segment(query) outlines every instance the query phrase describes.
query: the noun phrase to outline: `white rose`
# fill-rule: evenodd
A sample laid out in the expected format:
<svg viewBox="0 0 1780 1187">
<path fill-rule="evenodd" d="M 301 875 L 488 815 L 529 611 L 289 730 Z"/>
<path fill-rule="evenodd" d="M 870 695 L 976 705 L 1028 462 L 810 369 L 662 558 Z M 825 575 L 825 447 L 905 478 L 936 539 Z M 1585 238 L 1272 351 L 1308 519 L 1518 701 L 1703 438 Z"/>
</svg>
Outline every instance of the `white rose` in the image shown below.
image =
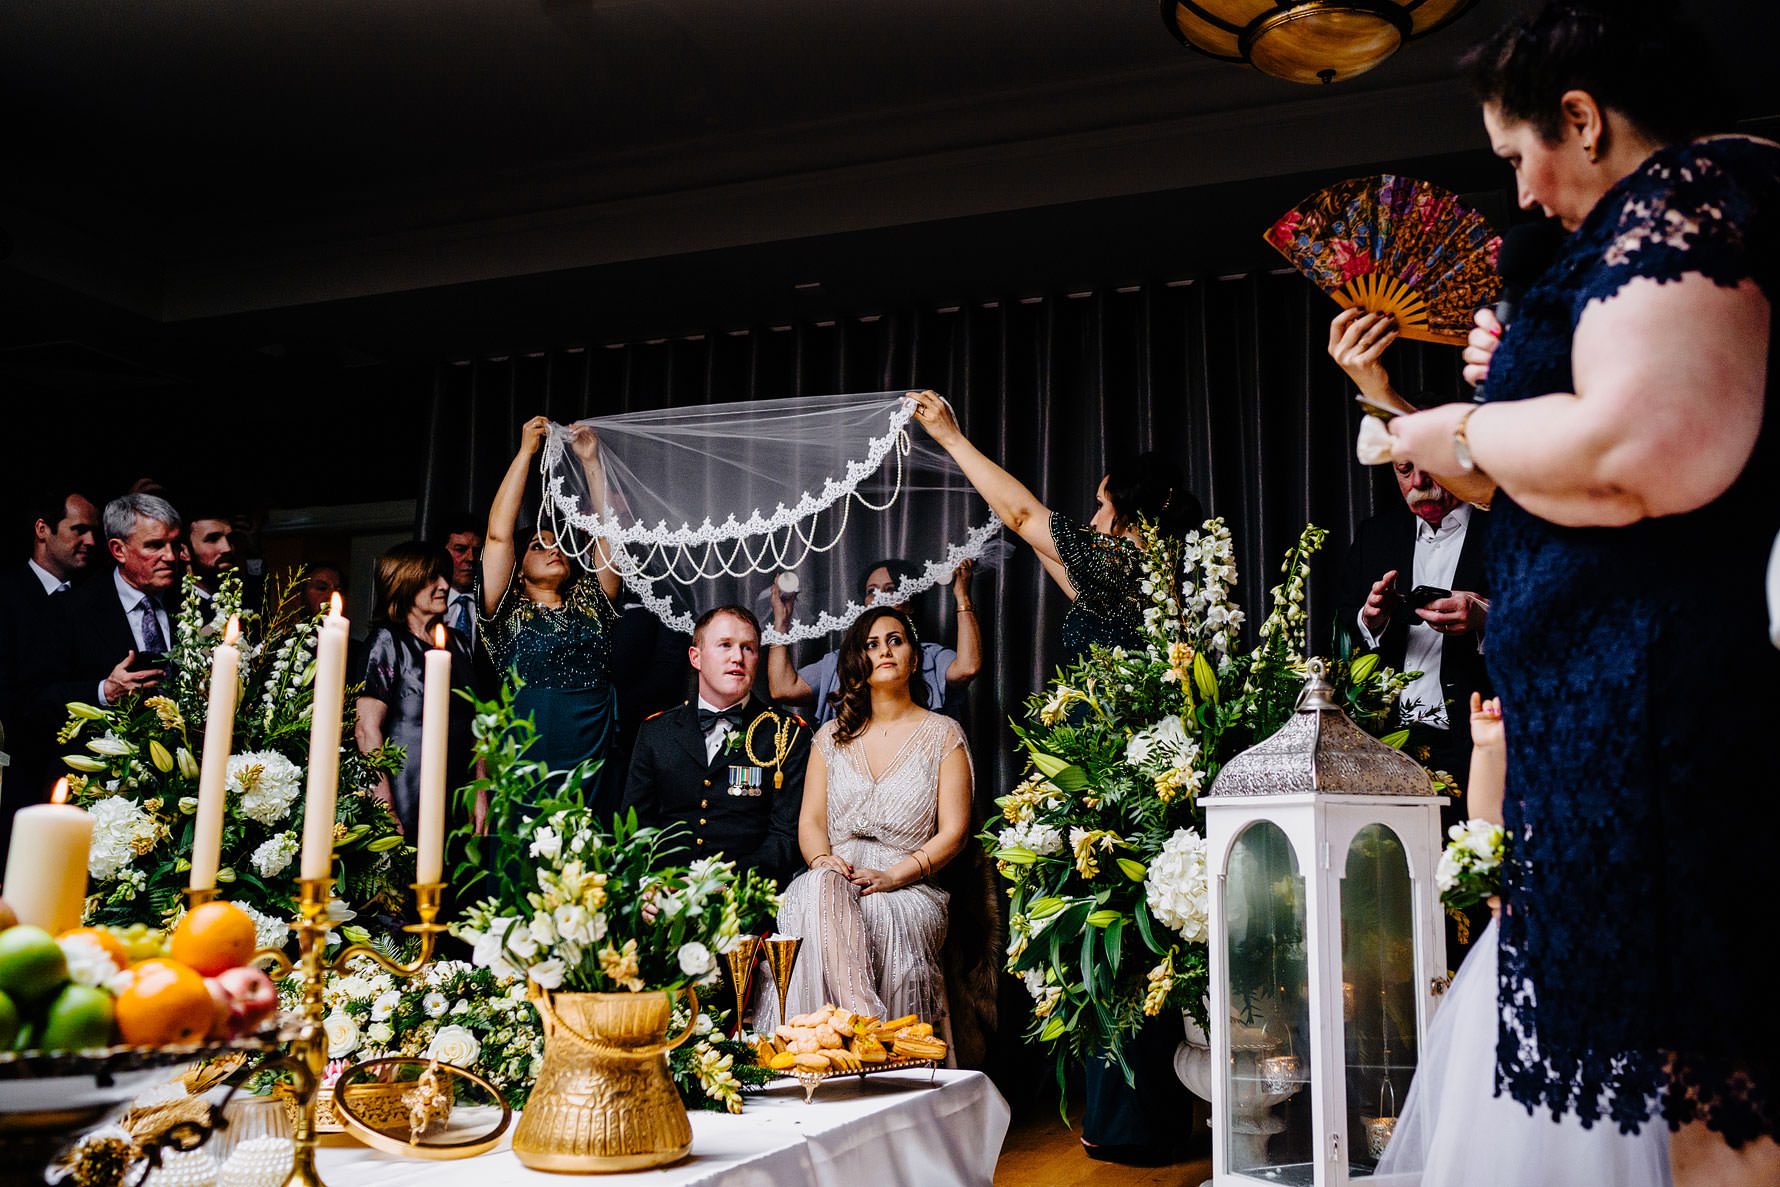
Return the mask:
<svg viewBox="0 0 1780 1187">
<path fill-rule="evenodd" d="M 330 1059 L 341 1059 L 351 1054 L 359 1045 L 360 1035 L 357 1023 L 346 1013 L 337 1011 L 328 1015 L 324 1020 L 324 1029 L 328 1042 L 328 1055 Z"/>
<path fill-rule="evenodd" d="M 709 949 L 701 943 L 694 941 L 683 945 L 678 949 L 677 956 L 679 966 L 686 975 L 694 977 L 702 977 L 714 968 L 715 960 Z"/>
<path fill-rule="evenodd" d="M 380 1023 L 390 1018 L 400 1003 L 401 994 L 398 990 L 391 989 L 382 993 L 374 999 L 372 1006 L 372 1021 Z"/>
<path fill-rule="evenodd" d="M 466 1028 L 458 1025 L 445 1025 L 439 1029 L 424 1053 L 424 1057 L 467 1069 L 475 1066 L 481 1051 L 480 1043 L 475 1034 Z"/>
<path fill-rule="evenodd" d="M 366 1029 L 366 1038 L 372 1043 L 380 1045 L 387 1044 L 393 1037 L 393 1028 L 386 1022 L 375 1022 Z"/>
</svg>

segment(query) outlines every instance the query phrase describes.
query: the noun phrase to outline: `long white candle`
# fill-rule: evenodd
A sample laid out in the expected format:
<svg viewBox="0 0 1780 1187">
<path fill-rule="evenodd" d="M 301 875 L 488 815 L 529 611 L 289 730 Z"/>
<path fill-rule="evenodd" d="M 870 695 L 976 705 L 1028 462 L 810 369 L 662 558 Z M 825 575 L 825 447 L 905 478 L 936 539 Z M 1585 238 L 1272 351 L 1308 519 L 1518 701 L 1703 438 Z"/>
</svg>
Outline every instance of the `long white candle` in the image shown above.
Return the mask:
<svg viewBox="0 0 1780 1187">
<path fill-rule="evenodd" d="M 451 652 L 446 648 L 443 626 L 435 628 L 436 646 L 426 652 L 420 770 L 416 879 L 418 883 L 429 884 L 441 881 L 447 784 L 448 743 L 451 688 Z"/>
<path fill-rule="evenodd" d="M 23 807 L 15 815 L 2 893 L 22 924 L 37 926 L 53 935 L 80 925 L 86 892 L 89 852 L 93 821 L 87 811 L 63 802 L 68 792 L 67 779 L 59 780 L 51 803 Z"/>
<path fill-rule="evenodd" d="M 189 886 L 197 891 L 215 888 L 225 811 L 227 766 L 231 751 L 233 726 L 238 695 L 239 651 L 235 644 L 239 635 L 238 619 L 231 617 L 222 642 L 214 649 L 200 773 Z"/>
<path fill-rule="evenodd" d="M 318 636 L 306 794 L 303 843 L 300 869 L 303 879 L 316 879 L 328 876 L 332 864 L 349 622 L 340 614 L 341 599 L 336 593 Z"/>
</svg>

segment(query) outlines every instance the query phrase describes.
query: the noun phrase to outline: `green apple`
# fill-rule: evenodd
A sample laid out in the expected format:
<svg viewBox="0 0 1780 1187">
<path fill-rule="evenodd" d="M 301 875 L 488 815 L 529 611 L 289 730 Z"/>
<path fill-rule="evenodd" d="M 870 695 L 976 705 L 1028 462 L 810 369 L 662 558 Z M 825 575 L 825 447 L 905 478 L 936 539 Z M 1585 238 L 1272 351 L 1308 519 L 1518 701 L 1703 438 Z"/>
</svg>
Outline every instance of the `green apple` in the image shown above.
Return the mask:
<svg viewBox="0 0 1780 1187">
<path fill-rule="evenodd" d="M 0 1050 L 7 1050 L 11 1048 L 19 1033 L 21 1022 L 19 1014 L 9 995 L 0 991 Z"/>
<path fill-rule="evenodd" d="M 59 1051 L 110 1046 L 113 1024 L 113 1006 L 111 997 L 101 989 L 77 984 L 65 985 L 48 1007 L 40 1039 L 41 1049 Z"/>
<path fill-rule="evenodd" d="M 46 931 L 33 926 L 19 925 L 0 933 L 0 992 L 6 992 L 18 1007 L 26 1011 L 51 997 L 69 978 L 65 956 L 56 941 Z"/>
</svg>

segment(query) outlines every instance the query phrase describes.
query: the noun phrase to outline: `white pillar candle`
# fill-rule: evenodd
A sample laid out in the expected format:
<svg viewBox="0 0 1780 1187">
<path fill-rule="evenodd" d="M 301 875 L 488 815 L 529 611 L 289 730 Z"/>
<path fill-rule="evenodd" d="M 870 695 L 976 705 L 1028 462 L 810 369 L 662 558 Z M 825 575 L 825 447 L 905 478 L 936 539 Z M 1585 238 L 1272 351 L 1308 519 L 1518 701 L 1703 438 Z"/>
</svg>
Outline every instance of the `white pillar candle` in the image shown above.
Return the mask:
<svg viewBox="0 0 1780 1187">
<path fill-rule="evenodd" d="M 341 600 L 337 592 L 333 597 L 330 613 L 324 617 L 317 644 L 317 661 L 313 693 L 303 841 L 300 870 L 302 879 L 317 879 L 329 876 L 332 864 L 349 622 L 340 614 Z"/>
<path fill-rule="evenodd" d="M 231 751 L 233 726 L 238 694 L 240 652 L 235 645 L 239 635 L 238 619 L 231 617 L 222 642 L 214 649 L 203 745 L 189 884 L 195 890 L 215 889 L 225 811 L 227 767 Z"/>
<path fill-rule="evenodd" d="M 1 894 L 16 913 L 19 923 L 36 926 L 54 935 L 80 925 L 86 891 L 92 818 L 84 809 L 63 802 L 69 791 L 65 778 L 57 783 L 51 803 L 23 807 L 16 813 Z"/>
<path fill-rule="evenodd" d="M 419 798 L 416 879 L 419 884 L 441 882 L 447 785 L 448 748 L 452 655 L 445 645 L 445 630 L 441 625 L 435 628 L 435 647 L 426 652 L 425 667 Z"/>
</svg>

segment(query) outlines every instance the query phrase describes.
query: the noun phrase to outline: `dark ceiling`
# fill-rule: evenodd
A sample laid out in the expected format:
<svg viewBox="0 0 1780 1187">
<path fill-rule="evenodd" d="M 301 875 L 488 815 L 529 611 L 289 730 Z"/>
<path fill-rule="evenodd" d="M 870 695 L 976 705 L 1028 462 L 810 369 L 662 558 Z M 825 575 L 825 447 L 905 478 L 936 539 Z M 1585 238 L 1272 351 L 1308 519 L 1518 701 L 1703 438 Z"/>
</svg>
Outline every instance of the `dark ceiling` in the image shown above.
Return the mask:
<svg viewBox="0 0 1780 1187">
<path fill-rule="evenodd" d="M 1514 0 L 1491 0 L 1367 74 L 1329 88 L 1304 88 L 1193 55 L 1168 36 L 1153 0 L 901 0 L 879 6 L 821 0 L 240 0 L 236 2 L 59 0 L 0 5 L 0 95 L 11 134 L 0 180 L 0 400 L 10 433 L 41 433 L 71 416 L 125 418 L 155 400 L 259 425 L 323 392 L 355 401 L 370 433 L 397 432 L 424 397 L 426 369 L 440 357 L 868 312 L 920 300 L 941 303 L 1278 266 L 1257 235 L 1268 220 L 1318 184 L 1357 172 L 1399 168 L 1463 191 L 1507 217 L 1506 172 L 1488 156 L 1473 106 L 1452 77 L 1455 56 L 1504 17 Z M 1714 9 L 1733 73 L 1753 81 L 1749 115 L 1780 112 L 1762 40 L 1732 35 L 1766 6 L 1739 0 Z"/>
</svg>

